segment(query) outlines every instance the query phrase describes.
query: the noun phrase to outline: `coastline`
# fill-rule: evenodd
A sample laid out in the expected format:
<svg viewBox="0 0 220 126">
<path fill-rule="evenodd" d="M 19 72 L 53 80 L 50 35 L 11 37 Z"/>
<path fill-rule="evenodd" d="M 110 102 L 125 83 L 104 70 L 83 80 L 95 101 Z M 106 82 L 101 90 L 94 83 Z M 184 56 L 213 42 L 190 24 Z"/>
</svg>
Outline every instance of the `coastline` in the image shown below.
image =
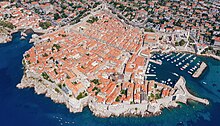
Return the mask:
<svg viewBox="0 0 220 126">
<path fill-rule="evenodd" d="M 177 90 L 176 95 L 175 93 L 176 99 L 176 100 L 171 102 L 168 100 L 173 98 L 172 96 L 170 97 L 166 97 L 162 99 L 158 99 L 156 103 L 152 103 L 130 104 L 126 104 L 122 103 L 115 105 L 110 105 L 99 103 L 98 104 L 92 96 L 87 96 L 79 100 L 76 99 L 65 94 L 62 90 L 58 88 L 59 90 L 58 92 L 53 89 L 56 88 L 54 84 L 44 79 L 39 75 L 32 71 L 26 70 L 25 68 L 23 79 L 22 77 L 21 83 L 16 86 L 16 87 L 20 89 L 27 88 L 34 88 L 36 94 L 45 94 L 45 96 L 49 98 L 56 103 L 58 103 L 65 104 L 69 111 L 74 113 L 81 112 L 82 112 L 84 107 L 88 106 L 89 108 L 95 116 L 103 118 L 112 117 L 120 117 L 118 116 L 127 117 L 146 117 L 157 116 L 161 114 L 164 108 L 174 108 L 179 107 L 179 104 L 176 102 L 180 102 L 186 104 L 188 100 L 192 100 L 203 103 L 203 104 L 208 105 L 209 103 L 207 99 L 202 99 L 194 96 L 189 93 L 185 85 L 185 80 L 182 76 L 180 78 L 175 86 Z"/>
<path fill-rule="evenodd" d="M 30 28 L 27 28 L 23 29 L 16 29 L 10 30 L 9 34 L 5 35 L 0 38 L 0 44 L 4 44 L 12 41 L 12 34 L 19 32 L 21 32 L 22 38 L 20 39 L 25 39 L 25 36 L 28 34 L 32 34 L 35 36 L 32 36 L 32 40 L 31 38 L 30 43 L 35 42 L 33 41 L 37 41 L 39 40 L 38 36 L 39 36 L 46 33 L 47 32 L 43 30 L 39 31 L 35 31 L 37 30 Z"/>
</svg>

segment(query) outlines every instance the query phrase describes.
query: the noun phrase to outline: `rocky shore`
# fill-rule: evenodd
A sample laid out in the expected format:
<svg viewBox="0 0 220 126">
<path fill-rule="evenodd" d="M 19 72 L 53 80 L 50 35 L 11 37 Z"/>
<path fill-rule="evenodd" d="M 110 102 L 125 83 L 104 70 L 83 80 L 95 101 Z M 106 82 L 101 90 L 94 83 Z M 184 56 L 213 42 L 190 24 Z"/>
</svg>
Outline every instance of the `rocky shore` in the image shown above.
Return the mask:
<svg viewBox="0 0 220 126">
<path fill-rule="evenodd" d="M 56 103 L 58 103 L 65 104 L 69 111 L 74 113 L 78 112 L 82 112 L 84 107 L 88 106 L 95 116 L 104 118 L 108 117 L 129 116 L 134 116 L 143 117 L 156 116 L 161 114 L 162 113 L 162 109 L 167 108 L 172 108 L 180 106 L 176 102 L 176 101 L 172 101 L 172 96 L 161 99 L 158 99 L 156 103 L 146 102 L 148 103 L 134 104 L 122 103 L 115 105 L 110 105 L 99 103 L 97 103 L 95 99 L 93 97 L 89 96 L 83 98 L 79 100 L 76 99 L 65 94 L 56 84 L 46 80 L 40 75 L 36 74 L 35 72 L 31 71 L 25 69 L 23 79 L 22 77 L 21 83 L 17 85 L 17 88 L 21 89 L 26 88 L 34 88 L 36 94 L 45 94 L 46 97 L 48 97 Z M 176 94 L 177 98 L 177 101 L 179 101 L 185 103 L 190 99 L 201 102 L 205 104 L 209 102 L 205 101 L 204 103 L 203 99 L 198 98 L 193 96 L 188 93 L 184 85 L 186 85 L 182 82 L 186 80 L 181 79 L 178 83 L 177 86 L 182 86 L 180 91 L 178 89 L 179 94 Z M 188 97 L 184 97 L 186 95 Z M 184 95 L 185 94 L 183 92 L 187 93 Z"/>
</svg>

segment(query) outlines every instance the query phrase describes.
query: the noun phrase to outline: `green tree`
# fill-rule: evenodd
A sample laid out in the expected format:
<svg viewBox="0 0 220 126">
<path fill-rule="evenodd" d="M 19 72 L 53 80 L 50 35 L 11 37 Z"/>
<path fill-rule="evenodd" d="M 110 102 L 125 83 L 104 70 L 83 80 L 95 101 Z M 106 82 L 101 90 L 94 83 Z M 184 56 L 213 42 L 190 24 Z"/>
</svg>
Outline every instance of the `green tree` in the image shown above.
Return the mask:
<svg viewBox="0 0 220 126">
<path fill-rule="evenodd" d="M 54 16 L 54 20 L 58 20 L 60 17 L 61 16 L 57 13 L 55 13 Z"/>
</svg>

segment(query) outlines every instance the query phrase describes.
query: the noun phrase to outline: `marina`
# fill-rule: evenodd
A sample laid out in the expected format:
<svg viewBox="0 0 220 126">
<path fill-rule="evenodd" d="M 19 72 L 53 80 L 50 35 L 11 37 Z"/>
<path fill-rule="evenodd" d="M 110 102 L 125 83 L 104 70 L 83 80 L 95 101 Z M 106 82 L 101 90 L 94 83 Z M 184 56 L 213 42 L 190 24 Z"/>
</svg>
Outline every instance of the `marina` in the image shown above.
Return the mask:
<svg viewBox="0 0 220 126">
<path fill-rule="evenodd" d="M 150 59 L 146 72 L 147 80 L 155 80 L 168 85 L 172 87 L 176 85 L 173 85 L 176 83 L 177 79 L 180 75 L 185 75 L 185 74 L 190 77 L 194 77 L 199 76 L 202 74 L 202 68 L 204 69 L 204 64 L 206 63 L 199 61 L 201 60 L 192 54 L 172 53 L 168 54 L 154 54 Z"/>
</svg>

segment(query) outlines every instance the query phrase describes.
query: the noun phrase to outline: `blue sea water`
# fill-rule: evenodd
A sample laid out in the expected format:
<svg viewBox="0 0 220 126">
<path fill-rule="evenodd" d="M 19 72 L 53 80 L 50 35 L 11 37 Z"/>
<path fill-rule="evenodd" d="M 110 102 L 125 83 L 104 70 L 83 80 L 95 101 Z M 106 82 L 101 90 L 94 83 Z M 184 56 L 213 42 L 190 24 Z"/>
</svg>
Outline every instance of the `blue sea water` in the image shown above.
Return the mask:
<svg viewBox="0 0 220 126">
<path fill-rule="evenodd" d="M 208 67 L 203 75 L 198 79 L 193 78 L 186 72 L 180 72 L 175 66 L 171 67 L 171 64 L 165 63 L 162 68 L 157 67 L 158 78 L 170 78 L 175 80 L 176 79 L 165 72 L 173 71 L 185 77 L 187 81 L 187 86 L 192 93 L 197 96 L 207 98 L 210 100 L 211 104 L 207 106 L 192 101 L 186 105 L 181 104 L 181 108 L 175 108 L 170 110 L 166 109 L 163 111 L 162 115 L 155 117 L 144 117 L 136 118 L 138 117 L 99 118 L 92 115 L 88 108 L 85 108 L 83 112 L 74 114 L 69 112 L 67 108 L 63 105 L 54 103 L 43 95 L 36 95 L 33 89 L 17 89 L 16 86 L 20 81 L 23 75 L 22 62 L 22 56 L 25 51 L 32 47 L 28 42 L 30 38 L 30 34 L 25 40 L 20 40 L 20 33 L 13 34 L 13 40 L 9 43 L 0 45 L 0 126 L 62 126 L 60 125 L 69 126 L 132 126 L 136 125 L 141 126 L 219 126 L 220 120 L 220 62 L 210 58 L 198 57 L 198 60 L 205 61 L 208 65 Z"/>
</svg>

